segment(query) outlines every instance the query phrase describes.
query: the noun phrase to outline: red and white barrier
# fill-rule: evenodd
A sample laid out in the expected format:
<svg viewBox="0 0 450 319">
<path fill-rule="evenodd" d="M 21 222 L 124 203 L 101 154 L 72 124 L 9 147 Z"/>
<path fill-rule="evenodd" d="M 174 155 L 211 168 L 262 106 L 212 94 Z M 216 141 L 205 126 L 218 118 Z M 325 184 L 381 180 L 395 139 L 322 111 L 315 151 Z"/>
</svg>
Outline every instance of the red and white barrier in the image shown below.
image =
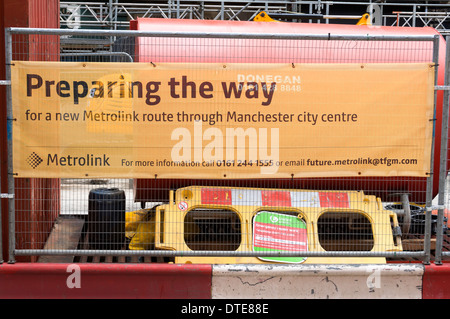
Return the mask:
<svg viewBox="0 0 450 319">
<path fill-rule="evenodd" d="M 186 299 L 310 299 L 397 299 L 450 299 L 450 263 L 425 265 L 418 263 L 367 265 L 295 265 L 276 264 L 250 265 L 140 264 L 76 264 L 2 263 L 0 267 L 0 299 L 80 299 Z"/>
</svg>

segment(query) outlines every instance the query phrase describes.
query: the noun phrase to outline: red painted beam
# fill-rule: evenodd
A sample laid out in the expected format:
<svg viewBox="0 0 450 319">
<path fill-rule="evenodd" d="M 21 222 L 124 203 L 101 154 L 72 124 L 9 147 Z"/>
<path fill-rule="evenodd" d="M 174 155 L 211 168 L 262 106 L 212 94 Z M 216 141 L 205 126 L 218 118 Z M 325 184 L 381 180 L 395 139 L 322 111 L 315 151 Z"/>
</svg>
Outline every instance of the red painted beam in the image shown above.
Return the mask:
<svg viewBox="0 0 450 319">
<path fill-rule="evenodd" d="M 425 271 L 423 277 L 423 299 L 450 299 L 450 263 L 445 263 L 441 265 L 430 264 L 425 266 Z"/>
<path fill-rule="evenodd" d="M 26 263 L 7 264 L 0 264 L 0 299 L 79 299 L 141 299 L 211 299 L 212 265 L 142 264 L 48 264 Z"/>
</svg>

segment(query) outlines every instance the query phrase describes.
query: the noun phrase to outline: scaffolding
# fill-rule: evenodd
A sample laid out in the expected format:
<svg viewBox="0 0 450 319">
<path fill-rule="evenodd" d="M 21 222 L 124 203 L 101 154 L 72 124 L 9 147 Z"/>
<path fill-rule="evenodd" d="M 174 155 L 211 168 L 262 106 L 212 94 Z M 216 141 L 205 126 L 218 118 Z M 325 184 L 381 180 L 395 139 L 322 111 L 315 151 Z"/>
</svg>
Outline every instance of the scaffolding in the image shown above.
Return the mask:
<svg viewBox="0 0 450 319">
<path fill-rule="evenodd" d="M 443 36 L 450 35 L 450 6 L 449 1 L 403 3 L 326 1 L 316 0 L 312 1 L 292 0 L 256 0 L 241 2 L 236 0 L 216 1 L 211 0 L 195 1 L 179 0 L 157 1 L 148 3 L 136 2 L 123 3 L 118 0 L 111 0 L 102 2 L 60 2 L 60 28 L 68 29 L 130 30 L 130 21 L 141 18 L 188 19 L 250 21 L 263 12 L 280 21 L 311 23 L 338 24 L 357 24 L 365 12 L 370 14 L 369 24 L 381 26 L 418 27 L 432 27 L 438 30 Z M 69 56 L 73 57 L 77 54 L 106 56 L 116 50 L 114 46 L 115 39 L 108 37 L 100 39 L 81 39 L 65 35 L 61 40 L 62 57 Z"/>
<path fill-rule="evenodd" d="M 392 3 L 373 1 L 350 2 L 342 1 L 326 1 L 316 0 L 312 1 L 274 0 L 255 0 L 244 2 L 234 0 L 218 1 L 207 0 L 199 1 L 173 0 L 144 3 L 138 2 L 122 3 L 117 0 L 111 0 L 103 2 L 60 2 L 60 16 L 61 28 L 77 29 L 82 28 L 97 28 L 117 30 L 129 28 L 129 21 L 139 17 L 148 18 L 163 18 L 249 21 L 262 11 L 272 14 L 291 14 L 288 18 L 295 22 L 324 23 L 356 23 L 354 19 L 358 19 L 366 12 L 371 14 L 373 25 L 415 27 L 427 26 L 435 28 L 443 34 L 450 34 L 450 1 L 418 2 L 404 2 Z"/>
</svg>

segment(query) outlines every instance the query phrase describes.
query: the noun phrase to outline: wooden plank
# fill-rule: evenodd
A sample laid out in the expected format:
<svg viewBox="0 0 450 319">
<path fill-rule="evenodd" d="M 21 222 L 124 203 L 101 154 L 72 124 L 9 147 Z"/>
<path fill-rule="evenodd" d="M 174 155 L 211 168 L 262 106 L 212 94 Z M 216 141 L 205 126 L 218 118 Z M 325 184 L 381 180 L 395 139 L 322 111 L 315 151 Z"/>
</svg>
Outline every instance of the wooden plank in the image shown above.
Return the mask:
<svg viewBox="0 0 450 319">
<path fill-rule="evenodd" d="M 402 242 L 403 250 L 406 251 L 420 251 L 424 250 L 424 239 L 403 239 Z M 430 248 L 431 250 L 435 250 L 436 244 L 436 239 L 431 237 L 430 242 Z"/>
<path fill-rule="evenodd" d="M 60 250 L 72 250 L 77 249 L 82 231 L 84 223 L 84 219 L 80 218 L 65 216 L 59 216 L 56 220 L 52 230 L 48 239 L 43 249 Z M 74 256 L 40 256 L 37 262 L 46 263 L 62 263 L 73 262 Z"/>
</svg>

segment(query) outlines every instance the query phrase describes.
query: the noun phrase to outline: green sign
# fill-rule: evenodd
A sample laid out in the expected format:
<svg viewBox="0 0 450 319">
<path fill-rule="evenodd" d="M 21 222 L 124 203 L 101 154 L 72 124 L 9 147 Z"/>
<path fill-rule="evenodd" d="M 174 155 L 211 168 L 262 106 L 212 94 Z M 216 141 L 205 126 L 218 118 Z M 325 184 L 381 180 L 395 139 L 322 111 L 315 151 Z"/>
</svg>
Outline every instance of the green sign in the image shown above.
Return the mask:
<svg viewBox="0 0 450 319">
<path fill-rule="evenodd" d="M 278 213 L 263 211 L 256 215 L 253 222 L 253 250 L 263 252 L 277 251 L 284 252 L 302 252 L 308 250 L 306 222 L 296 216 Z M 272 262 L 295 263 L 300 263 L 305 261 L 307 257 L 258 257 L 259 259 Z"/>
</svg>

